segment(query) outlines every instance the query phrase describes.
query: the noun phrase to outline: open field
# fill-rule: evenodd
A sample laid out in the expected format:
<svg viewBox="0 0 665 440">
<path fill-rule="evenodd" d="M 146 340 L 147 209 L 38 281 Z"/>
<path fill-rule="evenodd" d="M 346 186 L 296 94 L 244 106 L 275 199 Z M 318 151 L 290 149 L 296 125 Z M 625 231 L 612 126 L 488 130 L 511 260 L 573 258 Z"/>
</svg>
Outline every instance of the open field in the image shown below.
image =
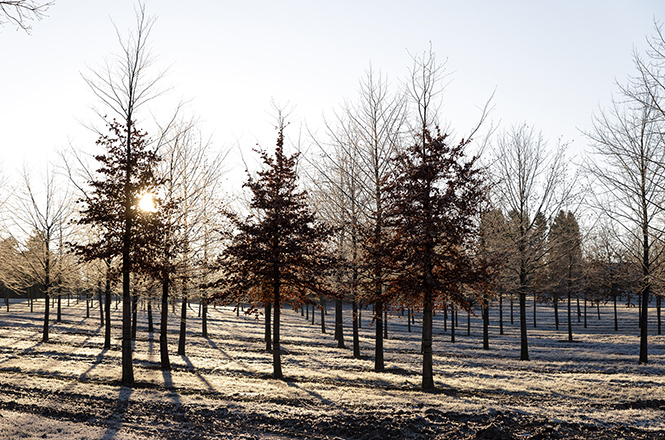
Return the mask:
<svg viewBox="0 0 665 440">
<path fill-rule="evenodd" d="M 103 334 L 96 308 L 87 319 L 84 302 L 63 308 L 63 322 L 51 324 L 51 342 L 41 343 L 43 301 L 30 313 L 25 300 L 0 311 L 0 438 L 128 439 L 132 438 L 325 439 L 553 439 L 562 438 L 607 439 L 665 439 L 665 337 L 650 332 L 649 365 L 638 365 L 637 308 L 620 307 L 620 332 L 614 332 L 610 305 L 601 308 L 601 321 L 590 308 L 588 330 L 574 320 L 575 343 L 566 343 L 565 315 L 559 332 L 554 331 L 551 309 L 540 305 L 538 327 L 534 329 L 529 309 L 530 362 L 519 362 L 519 324 L 509 325 L 509 309 L 504 305 L 505 335 L 499 337 L 496 310 L 491 311 L 490 351 L 482 350 L 480 318 L 471 317 L 471 336 L 466 333 L 466 315 L 460 314 L 455 344 L 443 330 L 441 313 L 435 317 L 435 380 L 439 391 L 427 394 L 419 391 L 421 364 L 418 320 L 411 333 L 406 332 L 406 317 L 391 316 L 386 347 L 386 373 L 373 373 L 373 328 L 368 328 L 368 312 L 364 312 L 361 345 L 364 359 L 354 360 L 350 348 L 338 349 L 332 336 L 334 313 L 332 306 L 326 319 L 328 333 L 322 334 L 318 312 L 314 326 L 294 311 L 284 308 L 282 334 L 284 381 L 271 380 L 272 356 L 264 351 L 263 322 L 224 307 L 210 310 L 209 339 L 200 337 L 200 321 L 196 316 L 196 306 L 190 311 L 187 356 L 176 356 L 178 318 L 170 315 L 170 341 L 173 372 L 159 371 L 158 333 L 148 335 L 145 311 L 139 312 L 139 327 L 134 358 L 136 386 L 132 389 L 120 387 L 120 309 L 114 311 L 113 350 L 103 351 Z M 345 339 L 350 347 L 350 315 L 345 308 Z M 157 329 L 159 308 L 154 311 Z"/>
</svg>

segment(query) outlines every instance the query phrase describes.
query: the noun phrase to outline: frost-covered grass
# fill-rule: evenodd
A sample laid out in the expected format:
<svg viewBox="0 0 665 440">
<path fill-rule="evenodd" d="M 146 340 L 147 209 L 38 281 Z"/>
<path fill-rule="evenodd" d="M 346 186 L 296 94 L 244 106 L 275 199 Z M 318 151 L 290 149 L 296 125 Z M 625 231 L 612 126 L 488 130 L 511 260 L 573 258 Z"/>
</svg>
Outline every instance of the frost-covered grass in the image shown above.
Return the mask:
<svg viewBox="0 0 665 440">
<path fill-rule="evenodd" d="M 421 365 L 419 319 L 408 334 L 405 317 L 396 312 L 389 318 L 389 337 L 385 342 L 386 372 L 373 372 L 373 327 L 369 327 L 370 311 L 364 311 L 361 333 L 362 359 L 352 359 L 349 306 L 344 311 L 346 349 L 339 349 L 333 339 L 334 307 L 330 306 L 323 335 L 318 311 L 315 325 L 287 307 L 282 314 L 283 381 L 272 380 L 272 357 L 265 349 L 263 321 L 235 313 L 231 307 L 210 308 L 209 338 L 202 338 L 196 304 L 188 313 L 187 356 L 176 356 L 179 317 L 170 313 L 169 338 L 173 371 L 165 373 L 159 369 L 158 333 L 148 334 L 146 312 L 139 311 L 138 334 L 134 352 L 134 372 L 137 386 L 132 389 L 120 387 L 120 309 L 113 311 L 113 349 L 104 352 L 98 309 L 91 309 L 91 318 L 86 318 L 85 302 L 63 308 L 63 322 L 50 325 L 50 343 L 41 343 L 43 301 L 30 313 L 26 300 L 13 303 L 8 314 L 3 307 L 0 316 L 0 435 L 9 438 L 187 438 L 292 438 L 300 434 L 270 429 L 271 422 L 287 420 L 292 424 L 353 419 L 368 414 L 380 419 L 402 413 L 425 414 L 433 409 L 443 414 L 493 417 L 497 414 L 535 417 L 555 423 L 569 423 L 599 427 L 628 426 L 655 433 L 665 430 L 665 337 L 655 335 L 654 312 L 650 310 L 649 365 L 638 365 L 639 334 L 637 327 L 637 308 L 620 307 L 619 332 L 615 332 L 611 306 L 601 306 L 601 320 L 590 307 L 587 329 L 574 318 L 574 343 L 567 342 L 565 309 L 561 309 L 561 328 L 555 332 L 551 307 L 538 306 L 538 327 L 534 328 L 531 307 L 528 312 L 530 362 L 519 361 L 519 322 L 516 308 L 515 323 L 511 326 L 509 307 L 504 303 L 504 335 L 499 335 L 497 310 L 491 310 L 490 350 L 482 350 L 482 331 L 480 317 L 471 316 L 471 334 L 467 336 L 467 315 L 460 312 L 455 344 L 450 342 L 450 329 L 444 333 L 441 312 L 435 318 L 434 367 L 438 393 L 419 392 Z M 340 438 L 363 438 L 364 433 L 346 437 L 335 430 Z M 154 313 L 156 331 L 159 323 L 158 307 Z M 525 431 L 522 438 L 528 438 L 532 433 Z M 218 426 L 209 420 L 228 424 Z"/>
</svg>

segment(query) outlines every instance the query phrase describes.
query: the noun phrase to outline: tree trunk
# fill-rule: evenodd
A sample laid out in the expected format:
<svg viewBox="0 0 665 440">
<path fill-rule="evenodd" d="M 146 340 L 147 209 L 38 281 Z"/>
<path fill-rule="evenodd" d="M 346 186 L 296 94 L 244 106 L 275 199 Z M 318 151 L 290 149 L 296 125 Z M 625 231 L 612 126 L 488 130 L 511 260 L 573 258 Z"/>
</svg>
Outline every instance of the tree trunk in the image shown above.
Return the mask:
<svg viewBox="0 0 665 440">
<path fill-rule="evenodd" d="M 658 335 L 662 335 L 661 330 L 661 297 L 660 295 L 656 297 L 657 317 L 657 333 Z"/>
<path fill-rule="evenodd" d="M 309 304 L 306 304 L 304 305 L 306 314 L 305 316 L 306 318 L 306 321 L 309 321 Z"/>
<path fill-rule="evenodd" d="M 451 305 L 450 315 L 451 321 L 450 325 L 451 333 L 451 342 L 454 343 L 455 341 L 455 309 L 454 305 Z"/>
<path fill-rule="evenodd" d="M 586 330 L 587 326 L 587 295 L 585 291 L 584 296 L 584 327 Z"/>
<path fill-rule="evenodd" d="M 617 300 L 617 289 L 615 284 L 612 284 L 613 303 L 614 315 L 614 327 L 615 331 L 618 331 L 618 321 Z"/>
<path fill-rule="evenodd" d="M 272 341 L 271 330 L 272 332 L 271 325 L 271 304 L 267 302 L 264 307 L 265 321 L 265 335 L 266 351 L 271 352 L 273 348 Z"/>
<path fill-rule="evenodd" d="M 553 304 L 555 320 L 555 328 L 558 332 L 560 323 L 559 322 L 558 302 L 558 298 L 556 294 L 553 297 Z"/>
<path fill-rule="evenodd" d="M 448 322 L 448 306 L 446 305 L 444 305 L 443 313 L 444 315 L 443 321 L 444 325 L 444 332 L 448 331 L 447 330 Z"/>
<path fill-rule="evenodd" d="M 572 324 L 572 293 L 570 289 L 568 289 L 567 296 L 567 304 L 568 326 L 568 341 L 571 342 L 573 341 Z"/>
<path fill-rule="evenodd" d="M 151 334 L 154 332 L 153 316 L 152 305 L 152 299 L 148 297 L 147 304 L 148 325 L 148 333 Z"/>
<path fill-rule="evenodd" d="M 514 323 L 514 300 L 512 292 L 510 295 L 510 322 L 512 326 Z"/>
<path fill-rule="evenodd" d="M 533 298 L 533 327 L 536 328 L 537 326 L 537 316 L 536 312 L 537 308 L 537 295 L 534 291 Z"/>
<path fill-rule="evenodd" d="M 383 322 L 384 332 L 384 339 L 388 339 L 388 319 L 387 310 L 384 310 L 384 318 Z"/>
<path fill-rule="evenodd" d="M 104 327 L 104 314 L 102 296 L 101 287 L 98 283 L 98 299 L 100 315 L 100 327 Z M 68 302 L 69 300 L 69 294 L 68 296 Z"/>
<path fill-rule="evenodd" d="M 62 293 L 58 292 L 57 297 L 57 316 L 56 320 L 58 323 L 62 322 L 62 305 L 61 294 Z M 57 289 L 60 290 L 60 288 Z"/>
<path fill-rule="evenodd" d="M 90 299 L 88 294 L 86 292 L 86 319 L 89 318 L 90 318 Z"/>
<path fill-rule="evenodd" d="M 187 310 L 188 300 L 186 292 L 183 292 L 181 308 L 180 327 L 179 338 L 178 351 L 178 355 L 184 356 L 186 352 L 185 348 L 186 344 L 186 330 Z"/>
<path fill-rule="evenodd" d="M 359 345 L 359 318 L 358 320 L 359 312 L 357 303 L 355 300 L 352 302 L 353 324 L 352 322 L 353 330 L 353 358 L 360 358 L 361 356 Z"/>
<path fill-rule="evenodd" d="M 325 301 L 322 297 L 321 300 L 321 332 L 325 334 L 326 333 L 325 322 Z"/>
<path fill-rule="evenodd" d="M 430 390 L 434 389 L 433 372 L 433 354 L 432 350 L 433 324 L 432 312 L 433 304 L 432 292 L 428 289 L 425 293 L 423 303 L 422 345 L 423 365 L 422 390 Z"/>
<path fill-rule="evenodd" d="M 489 350 L 489 298 L 487 293 L 485 292 L 482 299 L 482 308 L 483 330 L 483 350 Z"/>
<path fill-rule="evenodd" d="M 131 333 L 132 341 L 136 341 L 137 325 L 137 316 L 138 312 L 137 308 L 138 304 L 138 297 L 136 294 L 132 296 L 132 318 Z"/>
<path fill-rule="evenodd" d="M 642 298 L 638 293 L 638 328 L 642 329 Z"/>
<path fill-rule="evenodd" d="M 105 283 L 105 312 L 106 316 L 105 329 L 105 335 L 104 350 L 111 350 L 111 308 L 112 298 L 111 285 L 110 272 L 110 268 L 107 264 L 107 269 Z"/>
<path fill-rule="evenodd" d="M 581 309 L 580 302 L 579 293 L 576 294 L 577 312 L 577 317 L 578 323 L 580 323 L 582 314 L 581 313 Z"/>
<path fill-rule="evenodd" d="M 202 327 L 202 337 L 207 338 L 208 338 L 208 305 L 207 301 L 201 301 L 204 303 L 200 306 L 202 307 L 201 311 Z"/>
<path fill-rule="evenodd" d="M 283 379 L 281 364 L 280 328 L 280 283 L 278 281 L 274 283 L 273 290 L 274 301 L 273 310 L 274 315 L 273 326 L 273 345 L 272 349 L 273 355 L 273 363 L 274 373 L 273 375 L 275 379 Z"/>
<path fill-rule="evenodd" d="M 342 308 L 343 304 L 341 299 L 336 299 L 335 308 L 335 335 L 338 342 L 338 348 L 345 348 L 343 332 Z"/>
<path fill-rule="evenodd" d="M 49 339 L 49 323 L 50 315 L 49 317 L 50 311 L 50 300 L 49 293 L 47 290 L 45 293 L 45 307 L 44 318 L 43 331 L 42 342 L 46 343 Z"/>
<path fill-rule="evenodd" d="M 504 335 L 503 320 L 503 298 L 502 291 L 500 291 L 499 294 L 499 325 L 500 335 Z"/>
<path fill-rule="evenodd" d="M 471 330 L 471 322 L 470 318 L 471 312 L 469 309 L 467 312 L 467 336 L 470 336 Z"/>
<path fill-rule="evenodd" d="M 524 289 L 520 289 L 519 296 L 520 322 L 520 360 L 525 361 L 529 361 L 528 346 L 527 334 L 526 315 L 526 293 Z"/>
<path fill-rule="evenodd" d="M 407 324 L 408 332 L 410 333 L 412 332 L 411 325 L 411 308 L 407 309 Z"/>
<path fill-rule="evenodd" d="M 167 336 L 168 330 L 168 326 L 169 286 L 170 282 L 168 273 L 165 273 L 163 277 L 162 284 L 161 312 L 160 333 L 160 346 L 161 370 L 168 371 L 171 369 L 168 351 L 168 340 Z"/>
<path fill-rule="evenodd" d="M 650 286 L 648 283 L 642 295 L 642 301 L 641 312 L 640 316 L 642 325 L 640 329 L 640 347 L 639 364 L 647 364 L 648 360 L 647 346 L 648 326 L 648 307 L 650 292 Z"/>
<path fill-rule="evenodd" d="M 384 361 L 383 338 L 383 305 L 380 301 L 375 304 L 375 327 L 376 325 L 375 334 L 375 371 L 379 372 L 384 370 Z"/>
</svg>

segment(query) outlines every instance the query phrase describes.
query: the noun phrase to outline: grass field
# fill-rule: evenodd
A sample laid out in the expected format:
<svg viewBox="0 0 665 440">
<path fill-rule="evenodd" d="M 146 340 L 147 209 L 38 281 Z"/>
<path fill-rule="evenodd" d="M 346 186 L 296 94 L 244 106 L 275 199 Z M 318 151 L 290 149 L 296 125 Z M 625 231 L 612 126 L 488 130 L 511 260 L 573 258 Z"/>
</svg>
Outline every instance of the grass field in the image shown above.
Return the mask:
<svg viewBox="0 0 665 440">
<path fill-rule="evenodd" d="M 333 338 L 334 309 L 326 317 L 328 333 L 322 334 L 318 312 L 315 325 L 287 307 L 282 315 L 283 381 L 272 380 L 272 356 L 265 351 L 263 322 L 224 307 L 210 310 L 209 338 L 201 338 L 197 304 L 189 311 L 187 356 L 176 356 L 179 317 L 170 314 L 169 339 L 173 371 L 163 373 L 159 368 L 158 333 L 148 334 L 146 314 L 141 309 L 134 355 L 135 388 L 120 387 L 120 309 L 113 311 L 113 349 L 104 351 L 98 308 L 86 319 L 85 302 L 63 307 L 63 322 L 50 325 L 50 342 L 41 343 L 43 300 L 31 314 L 26 301 L 18 301 L 0 312 L 0 438 L 128 439 L 132 438 L 325 439 L 408 439 L 412 438 L 513 439 L 587 438 L 592 439 L 665 439 L 665 336 L 657 336 L 651 320 L 648 365 L 638 365 L 637 309 L 620 306 L 620 331 L 615 333 L 610 305 L 601 306 L 601 320 L 591 308 L 586 329 L 574 319 L 574 343 L 568 343 L 564 313 L 560 331 L 555 331 L 551 307 L 538 306 L 538 325 L 536 329 L 529 309 L 530 362 L 519 361 L 519 323 L 509 324 L 509 308 L 504 305 L 505 335 L 499 335 L 496 308 L 491 313 L 490 350 L 482 350 L 480 317 L 471 316 L 471 334 L 467 335 L 467 314 L 460 314 L 455 343 L 450 343 L 450 331 L 443 332 L 442 313 L 435 316 L 434 367 L 437 392 L 419 392 L 421 365 L 419 320 L 410 334 L 406 329 L 406 318 L 396 314 L 389 319 L 389 338 L 385 341 L 386 372 L 373 372 L 373 328 L 369 328 L 369 311 L 364 312 L 361 333 L 362 360 L 352 358 L 349 307 L 344 307 L 346 349 L 339 349 Z M 155 329 L 158 325 L 158 307 L 155 311 Z"/>
</svg>

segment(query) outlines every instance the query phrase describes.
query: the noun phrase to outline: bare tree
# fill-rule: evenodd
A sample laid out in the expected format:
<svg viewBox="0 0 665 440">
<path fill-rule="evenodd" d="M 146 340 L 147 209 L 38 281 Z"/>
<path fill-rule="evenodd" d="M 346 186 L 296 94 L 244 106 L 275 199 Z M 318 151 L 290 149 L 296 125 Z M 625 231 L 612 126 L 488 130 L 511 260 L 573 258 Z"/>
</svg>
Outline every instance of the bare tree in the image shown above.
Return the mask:
<svg viewBox="0 0 665 440">
<path fill-rule="evenodd" d="M 54 4 L 54 1 L 42 2 L 31 0 L 2 0 L 0 3 L 0 26 L 9 23 L 16 25 L 18 29 L 22 29 L 29 34 L 32 29 L 30 23 L 33 19 L 41 20 L 45 15 L 48 8 Z"/>
<path fill-rule="evenodd" d="M 497 204 L 508 215 L 510 227 L 508 245 L 513 251 L 508 266 L 513 275 L 519 296 L 521 347 L 520 360 L 529 360 L 526 320 L 526 296 L 533 283 L 537 271 L 542 269 L 547 247 L 538 244 L 542 244 L 539 238 L 544 237 L 543 225 L 549 224 L 551 219 L 571 197 L 574 179 L 567 180 L 567 170 L 565 158 L 565 145 L 560 145 L 552 152 L 548 151 L 547 143 L 541 134 L 524 123 L 506 131 L 497 139 L 493 153 L 491 168 L 494 181 L 493 186 L 496 192 Z"/>
<path fill-rule="evenodd" d="M 110 111 L 120 119 L 126 133 L 125 154 L 127 158 L 132 158 L 132 135 L 135 131 L 134 123 L 137 113 L 144 105 L 162 93 L 157 87 L 165 72 L 152 73 L 154 59 L 149 46 L 149 36 L 156 19 L 146 15 L 145 5 L 140 4 L 136 12 L 136 28 L 124 38 L 116 28 L 120 49 L 119 55 L 107 60 L 104 66 L 91 71 L 84 79 L 92 91 L 103 105 L 103 110 L 97 108 L 97 112 L 101 117 Z M 128 205 L 124 207 L 124 228 L 122 258 L 123 324 L 122 357 L 122 385 L 132 386 L 134 380 L 132 358 L 130 276 L 131 271 L 130 252 L 132 237 L 132 206 L 131 183 L 134 172 L 131 165 L 132 161 L 127 159 L 124 180 L 124 201 Z"/>
<path fill-rule="evenodd" d="M 63 239 L 68 230 L 68 223 L 73 212 L 73 204 L 68 190 L 58 185 L 55 176 L 47 165 L 42 189 L 36 185 L 26 169 L 23 173 L 23 185 L 16 193 L 11 207 L 13 223 L 10 227 L 16 243 L 23 243 L 19 245 L 18 259 L 13 263 L 13 277 L 4 281 L 14 290 L 22 290 L 36 285 L 41 287 L 45 297 L 44 323 L 42 340 L 46 343 L 49 339 L 50 309 L 50 298 L 56 288 L 69 282 L 75 263 L 64 250 Z"/>
<path fill-rule="evenodd" d="M 588 168 L 596 178 L 598 209 L 612 221 L 613 231 L 617 241 L 629 252 L 641 268 L 640 290 L 642 301 L 640 337 L 639 364 L 647 364 L 648 306 L 653 286 L 653 277 L 661 264 L 664 238 L 662 224 L 665 217 L 665 143 L 663 139 L 663 115 L 657 106 L 658 99 L 653 89 L 642 84 L 632 88 L 626 88 L 628 101 L 614 100 L 612 107 L 607 111 L 600 111 L 594 120 L 594 127 L 587 135 L 594 145 L 594 159 L 589 162 Z"/>
<path fill-rule="evenodd" d="M 223 162 L 226 152 L 213 153 L 210 142 L 203 137 L 194 120 L 180 120 L 165 129 L 160 148 L 162 156 L 161 173 L 165 182 L 164 193 L 166 201 L 177 202 L 168 221 L 173 224 L 170 230 L 174 235 L 167 239 L 178 244 L 172 248 L 179 250 L 164 257 L 174 259 L 168 265 L 177 269 L 173 276 L 181 285 L 182 297 L 178 354 L 185 355 L 187 307 L 189 299 L 193 297 L 192 288 L 198 289 L 199 261 L 207 260 L 210 246 L 210 210 L 207 206 L 214 198 L 215 194 L 219 189 L 219 180 L 223 174 Z M 202 304 L 203 333 L 207 338 L 207 304 Z M 205 303 L 207 299 L 199 295 L 199 300 Z M 162 320 L 166 318 L 163 310 Z"/>
</svg>

